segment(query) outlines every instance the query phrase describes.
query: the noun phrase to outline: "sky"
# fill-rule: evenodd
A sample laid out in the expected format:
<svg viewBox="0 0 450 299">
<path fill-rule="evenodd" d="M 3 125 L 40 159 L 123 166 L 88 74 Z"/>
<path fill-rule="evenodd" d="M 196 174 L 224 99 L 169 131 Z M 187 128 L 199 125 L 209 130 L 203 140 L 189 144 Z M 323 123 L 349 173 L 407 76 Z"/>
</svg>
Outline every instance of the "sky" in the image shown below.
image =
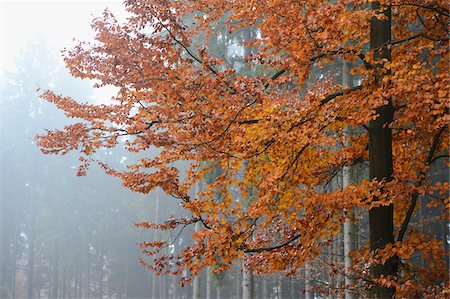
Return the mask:
<svg viewBox="0 0 450 299">
<path fill-rule="evenodd" d="M 120 20 L 124 20 L 126 15 L 122 1 L 117 0 L 103 1 L 90 1 L 86 0 L 70 1 L 59 0 L 47 1 L 24 1 L 0 0 L 1 20 L 1 35 L 0 39 L 1 49 L 0 67 L 2 75 L 5 70 L 14 71 L 14 57 L 17 57 L 28 42 L 35 38 L 41 38 L 49 44 L 54 50 L 54 55 L 59 58 L 62 64 L 62 58 L 59 52 L 65 47 L 70 47 L 76 43 L 72 40 L 75 38 L 79 40 L 92 40 L 94 33 L 90 26 L 91 21 L 95 16 L 99 16 L 106 7 Z M 94 91 L 94 97 L 101 101 L 100 98 L 110 97 L 113 91 L 112 87 Z"/>
</svg>

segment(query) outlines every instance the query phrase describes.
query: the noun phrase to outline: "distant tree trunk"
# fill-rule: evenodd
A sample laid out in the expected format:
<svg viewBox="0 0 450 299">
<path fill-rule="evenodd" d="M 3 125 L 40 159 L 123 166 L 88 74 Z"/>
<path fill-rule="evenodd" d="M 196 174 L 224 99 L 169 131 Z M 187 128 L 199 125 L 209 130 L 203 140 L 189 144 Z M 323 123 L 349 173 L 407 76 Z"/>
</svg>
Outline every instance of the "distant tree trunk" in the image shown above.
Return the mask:
<svg viewBox="0 0 450 299">
<path fill-rule="evenodd" d="M 85 283 L 84 288 L 85 286 L 84 294 L 84 298 L 89 299 L 90 297 L 90 252 L 89 233 L 87 227 L 85 229 L 85 275 Z"/>
<path fill-rule="evenodd" d="M 369 123 L 369 153 L 370 179 L 391 181 L 393 169 L 392 154 L 392 132 L 388 125 L 392 122 L 394 109 L 393 108 L 392 99 L 386 99 L 388 103 L 376 110 L 378 117 Z M 393 205 L 373 208 L 369 210 L 370 242 L 370 249 L 374 252 L 379 249 L 383 248 L 388 244 L 394 242 L 394 236 Z M 370 32 L 370 47 L 374 52 L 374 59 L 385 59 L 391 62 L 391 54 L 388 45 L 391 39 L 391 7 L 386 5 L 381 13 L 385 18 L 381 19 L 374 17 L 371 19 Z M 379 264 L 372 267 L 371 272 L 375 278 L 397 274 L 397 266 L 394 258 L 390 258 L 385 264 Z M 395 293 L 395 288 L 389 288 L 378 285 L 373 285 L 370 291 L 371 298 L 392 298 Z M 381 65 L 375 67 L 377 83 L 381 78 Z M 372 10 L 378 13 L 381 7 L 380 3 L 374 2 L 372 5 Z"/>
<path fill-rule="evenodd" d="M 332 246 L 332 264 L 339 269 L 338 264 L 340 260 L 339 257 L 339 234 L 338 234 L 333 237 Z M 336 291 L 339 281 L 339 275 L 336 273 L 332 273 L 331 285 L 332 287 L 330 291 L 330 297 L 334 299 L 335 297 L 336 299 Z"/>
<path fill-rule="evenodd" d="M 262 295 L 263 299 L 267 299 L 269 298 L 268 287 L 268 280 L 267 282 L 268 278 L 267 275 L 263 275 L 265 276 L 261 276 L 262 280 L 263 280 L 262 283 Z"/>
<path fill-rule="evenodd" d="M 211 275 L 209 267 L 205 270 L 207 270 L 206 281 L 206 299 L 212 299 L 211 292 L 211 286 L 212 282 L 211 279 Z"/>
<path fill-rule="evenodd" d="M 54 243 L 54 249 L 53 264 L 52 283 L 51 294 L 51 298 L 55 298 L 56 299 L 58 298 L 59 284 L 59 245 L 57 240 L 55 240 Z"/>
<path fill-rule="evenodd" d="M 75 281 L 76 297 L 77 299 L 81 299 L 82 297 L 82 274 L 81 267 L 77 262 L 76 267 L 76 283 Z"/>
<path fill-rule="evenodd" d="M 160 287 L 160 284 L 157 284 L 158 279 L 159 281 L 161 280 L 159 276 L 158 277 L 154 271 L 153 270 L 151 277 L 152 277 L 151 288 L 151 298 L 153 299 L 157 299 L 156 294 L 157 287 Z M 159 204 L 160 200 L 159 195 L 159 191 L 157 188 L 155 191 L 156 195 L 155 212 L 153 219 L 157 224 L 159 220 Z M 158 231 L 154 229 L 153 236 L 153 241 L 156 241 L 158 238 Z M 159 296 L 161 295 L 160 293 Z"/>
<path fill-rule="evenodd" d="M 160 283 L 161 289 L 161 298 L 165 298 L 169 297 L 167 295 L 167 286 L 166 288 L 167 282 L 167 277 L 165 276 L 160 276 L 161 278 L 161 285 Z"/>
<path fill-rule="evenodd" d="M 297 290 L 296 292 L 295 278 L 294 276 L 290 276 L 289 279 L 289 299 L 293 299 L 297 297 L 296 296 Z"/>
<path fill-rule="evenodd" d="M 311 279 L 312 275 L 310 265 L 309 263 L 305 263 L 305 299 L 313 299 L 314 297 L 313 291 L 312 288 Z"/>
<path fill-rule="evenodd" d="M 220 282 L 216 287 L 216 299 L 221 299 L 222 284 Z"/>
<path fill-rule="evenodd" d="M 103 292 L 104 284 L 103 286 L 104 274 L 104 262 L 105 250 L 106 246 L 105 244 L 106 224 L 105 216 L 103 213 L 102 222 L 102 235 L 100 253 L 99 266 L 99 298 L 102 299 L 103 297 Z"/>
<path fill-rule="evenodd" d="M 63 298 L 67 298 L 66 291 L 66 275 L 64 275 L 61 283 L 61 296 L 59 297 Z"/>
<path fill-rule="evenodd" d="M 15 217 L 14 237 L 13 246 L 12 259 L 11 264 L 12 262 L 11 269 L 11 296 L 12 298 L 16 298 L 16 279 L 17 259 L 17 248 L 18 244 L 19 226 L 19 218 L 16 214 Z"/>
<path fill-rule="evenodd" d="M 277 299 L 284 299 L 282 298 L 283 290 L 283 279 L 282 275 L 280 275 L 278 276 L 277 285 Z"/>
<path fill-rule="evenodd" d="M 76 270 L 74 278 L 73 276 L 74 284 L 74 298 L 78 299 L 79 298 L 78 295 L 78 264 L 76 264 Z"/>
<path fill-rule="evenodd" d="M 125 298 L 128 298 L 128 287 L 129 265 L 129 256 L 127 252 L 125 263 L 125 277 L 124 281 L 125 283 L 124 288 Z"/>
<path fill-rule="evenodd" d="M 253 299 L 254 278 L 253 271 L 250 269 L 246 269 L 245 265 L 244 267 L 243 265 L 243 280 L 242 278 L 243 284 L 243 299 Z"/>
<path fill-rule="evenodd" d="M 193 299 L 200 299 L 201 293 L 201 285 L 200 274 L 194 278 L 193 283 Z M 201 182 L 199 182 L 195 184 L 194 193 L 195 191 L 195 197 L 198 198 L 199 198 L 199 192 L 201 192 L 202 186 L 201 187 Z M 197 222 L 195 225 L 195 232 L 198 232 L 200 229 L 200 222 Z"/>
<path fill-rule="evenodd" d="M 236 274 L 235 281 L 236 289 L 235 287 L 236 298 L 242 298 L 242 292 L 243 286 L 241 269 L 240 264 L 241 264 L 241 260 L 237 260 L 236 263 Z"/>
<path fill-rule="evenodd" d="M 28 260 L 27 269 L 28 267 L 27 274 L 27 299 L 33 299 L 33 287 L 34 265 L 34 248 L 35 230 L 36 212 L 36 208 L 35 197 L 32 191 L 30 191 L 30 221 L 28 247 Z M 33 185 L 30 185 L 30 190 L 33 189 Z"/>
<path fill-rule="evenodd" d="M 338 285 L 337 294 L 337 298 L 341 298 L 346 295 L 344 295 L 343 289 L 345 282 L 345 269 L 343 272 L 342 267 L 343 267 L 345 263 L 344 248 L 344 240 L 343 225 L 342 225 L 337 237 L 337 250 L 338 248 L 337 254 L 338 252 L 337 261 L 338 261 L 337 265 L 339 270 L 337 276 L 337 287 Z"/>
</svg>

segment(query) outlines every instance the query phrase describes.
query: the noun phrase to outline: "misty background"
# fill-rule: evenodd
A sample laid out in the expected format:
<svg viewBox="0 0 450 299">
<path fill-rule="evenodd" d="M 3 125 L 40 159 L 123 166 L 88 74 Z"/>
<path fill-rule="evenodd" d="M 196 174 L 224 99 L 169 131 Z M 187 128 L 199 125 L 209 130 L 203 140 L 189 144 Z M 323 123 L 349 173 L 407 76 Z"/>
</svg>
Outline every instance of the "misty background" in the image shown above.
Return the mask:
<svg viewBox="0 0 450 299">
<path fill-rule="evenodd" d="M 162 220 L 178 212 L 178 203 L 156 191 L 148 195 L 135 194 L 122 187 L 119 180 L 108 176 L 98 167 L 93 166 L 86 177 L 75 177 L 79 163 L 77 153 L 70 153 L 63 157 L 43 155 L 35 145 L 34 136 L 43 133 L 45 129 L 61 128 L 71 122 L 52 105 L 40 100 L 36 89 L 50 89 L 78 100 L 94 103 L 104 103 L 109 101 L 114 92 L 114 88 L 92 89 L 93 82 L 72 78 L 64 67 L 61 50 L 75 44 L 74 38 L 81 40 L 92 40 L 93 34 L 90 23 L 94 16 L 99 16 L 106 7 L 121 19 L 126 16 L 121 1 L 1 1 L 1 59 L 0 148 L 0 298 L 149 298 L 157 284 L 173 292 L 178 287 L 174 277 L 154 279 L 154 274 L 140 265 L 139 259 L 144 257 L 136 244 L 144 240 L 153 240 L 156 236 L 153 231 L 136 229 L 134 223 L 146 220 Z M 120 146 L 116 151 L 100 151 L 98 155 L 120 168 L 131 158 Z"/>
</svg>

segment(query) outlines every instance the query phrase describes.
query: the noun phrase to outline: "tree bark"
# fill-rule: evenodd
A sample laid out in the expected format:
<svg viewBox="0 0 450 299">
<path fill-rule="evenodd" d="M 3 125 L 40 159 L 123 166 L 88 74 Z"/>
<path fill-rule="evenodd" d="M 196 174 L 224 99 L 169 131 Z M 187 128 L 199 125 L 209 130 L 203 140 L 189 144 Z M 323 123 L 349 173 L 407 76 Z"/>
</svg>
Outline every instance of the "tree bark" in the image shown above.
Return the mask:
<svg viewBox="0 0 450 299">
<path fill-rule="evenodd" d="M 211 299 L 211 283 L 212 285 L 211 279 L 211 275 L 209 267 L 206 270 L 207 273 L 206 278 L 206 299 Z"/>
<path fill-rule="evenodd" d="M 305 299 L 313 299 L 314 297 L 314 296 L 311 283 L 311 268 L 309 263 L 306 263 L 305 266 Z"/>
<path fill-rule="evenodd" d="M 378 117 L 369 123 L 369 149 L 370 179 L 379 181 L 383 180 L 390 181 L 392 178 L 393 167 L 392 156 L 392 134 L 391 129 L 387 126 L 393 121 L 393 110 L 392 99 L 386 99 L 389 103 L 376 109 Z M 369 209 L 370 247 L 373 253 L 389 244 L 394 242 L 393 204 Z M 375 17 L 371 19 L 370 44 L 371 49 L 374 50 L 374 59 L 384 59 L 391 60 L 390 50 L 387 46 L 391 39 L 391 8 L 388 6 L 381 12 L 385 18 L 381 20 Z M 397 267 L 393 257 L 384 264 L 373 265 L 371 269 L 372 275 L 376 278 L 383 276 L 395 275 L 397 272 Z M 370 291 L 371 298 L 393 298 L 396 289 L 384 287 L 377 285 L 373 285 Z M 382 65 L 375 65 L 375 83 L 379 82 L 382 76 L 380 70 Z M 372 10 L 379 11 L 382 6 L 377 2 L 372 3 Z"/>
<path fill-rule="evenodd" d="M 243 268 L 243 299 L 253 299 L 253 290 L 254 280 L 253 271 L 244 267 Z"/>
<path fill-rule="evenodd" d="M 353 281 L 350 276 L 351 275 L 352 261 L 350 253 L 353 249 L 352 238 L 353 228 L 351 223 L 349 217 L 353 216 L 353 211 L 348 211 L 349 215 L 346 219 L 344 223 L 343 235 L 344 239 L 344 282 L 346 287 L 345 292 L 345 299 L 354 299 L 351 290 L 349 289 L 353 283 Z M 350 80 L 349 67 L 348 62 L 344 60 L 342 64 L 342 87 L 344 90 L 351 87 Z M 343 166 L 343 181 L 342 188 L 344 189 L 351 184 L 351 166 Z M 350 132 L 349 128 L 345 129 L 346 138 L 349 136 Z"/>
</svg>

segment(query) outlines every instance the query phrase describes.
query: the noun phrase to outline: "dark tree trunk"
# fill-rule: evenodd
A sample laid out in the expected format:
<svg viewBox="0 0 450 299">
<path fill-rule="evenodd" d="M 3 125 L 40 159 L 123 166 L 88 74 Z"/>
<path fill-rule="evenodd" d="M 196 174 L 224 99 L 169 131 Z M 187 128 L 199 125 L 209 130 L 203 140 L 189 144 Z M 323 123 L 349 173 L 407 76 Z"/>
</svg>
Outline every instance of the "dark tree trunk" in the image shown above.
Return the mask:
<svg viewBox="0 0 450 299">
<path fill-rule="evenodd" d="M 388 104 L 378 108 L 376 111 L 379 116 L 369 124 L 369 150 L 370 178 L 373 179 L 390 181 L 392 178 L 393 167 L 392 158 L 392 134 L 391 129 L 387 126 L 393 121 L 393 110 L 392 99 L 388 99 Z M 383 248 L 386 244 L 394 242 L 393 205 L 372 208 L 369 212 L 370 240 L 370 246 L 372 251 Z M 386 6 L 383 12 L 385 19 L 371 18 L 370 46 L 374 51 L 374 58 L 391 60 L 390 50 L 387 46 L 391 39 L 391 8 Z M 384 264 L 380 264 L 373 266 L 371 270 L 374 277 L 393 275 L 397 274 L 396 259 L 392 258 Z M 371 298 L 392 298 L 395 293 L 395 289 L 374 285 L 370 290 Z M 377 73 L 375 79 L 377 84 L 382 75 L 381 70 L 382 66 L 378 64 L 375 68 Z M 372 3 L 372 9 L 377 12 L 380 8 L 380 3 Z"/>
</svg>

